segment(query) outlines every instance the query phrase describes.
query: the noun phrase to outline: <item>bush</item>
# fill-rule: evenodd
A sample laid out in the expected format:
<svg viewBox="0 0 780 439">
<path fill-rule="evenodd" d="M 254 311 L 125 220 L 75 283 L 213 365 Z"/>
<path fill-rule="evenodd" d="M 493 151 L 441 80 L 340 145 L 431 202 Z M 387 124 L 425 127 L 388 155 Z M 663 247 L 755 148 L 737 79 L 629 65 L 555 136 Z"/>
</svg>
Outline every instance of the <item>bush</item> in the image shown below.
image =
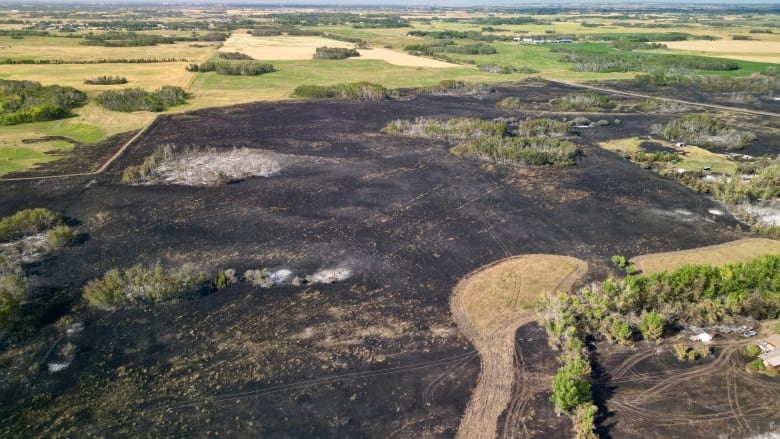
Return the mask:
<svg viewBox="0 0 780 439">
<path fill-rule="evenodd" d="M 559 108 L 564 111 L 587 111 L 613 109 L 615 105 L 609 97 L 593 93 L 577 93 L 563 97 L 559 102 Z"/>
<path fill-rule="evenodd" d="M 123 112 L 144 111 L 161 112 L 173 106 L 184 104 L 189 96 L 182 88 L 173 86 L 164 86 L 152 92 L 148 92 L 140 88 L 129 88 L 121 90 L 111 90 L 103 92 L 96 97 L 96 102 L 102 106 L 110 110 Z"/>
<path fill-rule="evenodd" d="M 756 137 L 752 132 L 736 130 L 727 126 L 723 121 L 716 119 L 709 115 L 696 113 L 686 115 L 681 118 L 668 123 L 661 134 L 663 138 L 670 141 L 683 142 L 700 146 L 706 146 L 729 149 L 739 149 L 747 147 Z"/>
<path fill-rule="evenodd" d="M 665 324 L 663 315 L 654 311 L 652 311 L 647 313 L 641 321 L 639 327 L 645 339 L 660 342 L 662 338 Z"/>
<path fill-rule="evenodd" d="M 46 233 L 46 240 L 51 248 L 57 248 L 67 246 L 73 244 L 76 240 L 78 236 L 77 233 L 64 224 L 60 226 L 57 226 Z"/>
<path fill-rule="evenodd" d="M 60 215 L 50 210 L 43 208 L 21 210 L 9 217 L 6 217 L 0 220 L 0 241 L 7 241 L 35 234 L 51 228 L 61 223 L 62 219 Z"/>
<path fill-rule="evenodd" d="M 90 304 L 101 307 L 110 307 L 162 301 L 197 293 L 201 292 L 207 287 L 207 280 L 204 273 L 197 273 L 189 267 L 185 267 L 176 272 L 165 273 L 159 264 L 147 267 L 140 264 L 125 270 L 112 269 L 105 273 L 102 278 L 93 280 L 86 284 L 82 290 L 84 299 Z"/>
<path fill-rule="evenodd" d="M 499 108 L 510 109 L 519 109 L 523 108 L 523 103 L 519 97 L 508 97 L 503 99 L 496 104 Z"/>
<path fill-rule="evenodd" d="M 21 301 L 27 289 L 27 283 L 20 275 L 12 273 L 4 273 L 0 272 L 0 327 L 4 327 L 18 312 L 21 304 Z"/>
</svg>

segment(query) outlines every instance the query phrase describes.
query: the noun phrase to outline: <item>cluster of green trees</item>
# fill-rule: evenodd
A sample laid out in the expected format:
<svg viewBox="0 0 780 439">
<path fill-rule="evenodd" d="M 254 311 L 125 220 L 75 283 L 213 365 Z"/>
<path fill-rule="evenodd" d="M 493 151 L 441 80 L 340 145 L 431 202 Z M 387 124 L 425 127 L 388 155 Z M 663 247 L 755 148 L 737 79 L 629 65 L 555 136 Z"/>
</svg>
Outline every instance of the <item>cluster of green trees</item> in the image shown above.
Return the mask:
<svg viewBox="0 0 780 439">
<path fill-rule="evenodd" d="M 571 136 L 573 132 L 571 125 L 565 122 L 555 120 L 547 118 L 541 118 L 539 119 L 532 119 L 521 121 L 515 133 L 516 135 L 524 137 L 562 137 Z"/>
<path fill-rule="evenodd" d="M 736 204 L 746 201 L 751 202 L 759 200 L 772 200 L 780 197 L 780 165 L 774 163 L 766 166 L 755 169 L 754 174 L 751 178 L 747 180 L 740 178 L 740 175 L 734 174 L 730 180 L 722 182 L 714 187 L 713 193 L 717 198 L 729 203 Z"/>
<path fill-rule="evenodd" d="M 535 135 L 513 135 L 504 123 L 473 118 L 457 118 L 445 120 L 418 118 L 412 121 L 406 120 L 394 120 L 381 130 L 385 134 L 424 137 L 446 142 L 454 146 L 449 150 L 455 155 L 500 163 L 534 165 L 550 165 L 562 166 L 573 165 L 578 151 L 577 146 L 568 141 L 547 136 Z M 519 133 L 536 133 L 548 130 L 558 132 L 554 123 L 525 121 L 518 130 Z"/>
<path fill-rule="evenodd" d="M 713 71 L 734 71 L 740 69 L 739 64 L 731 60 L 694 56 L 688 56 L 648 53 L 601 52 L 586 48 L 582 48 L 571 45 L 560 45 L 549 49 L 553 52 L 563 53 L 559 61 L 573 63 L 571 69 L 575 71 L 604 73 L 615 72 L 651 72 L 682 69 L 692 71 L 696 70 Z"/>
<path fill-rule="evenodd" d="M 592 390 L 590 382 L 591 370 L 588 353 L 583 341 L 587 335 L 579 325 L 576 312 L 578 308 L 577 297 L 561 292 L 547 294 L 539 306 L 539 324 L 547 330 L 549 343 L 552 347 L 561 351 L 559 358 L 561 365 L 556 372 L 552 384 L 552 394 L 550 398 L 558 411 L 569 414 L 573 422 L 574 437 L 578 439 L 595 439 L 594 425 L 597 408 L 592 402 Z"/>
<path fill-rule="evenodd" d="M 125 84 L 129 81 L 125 77 L 117 75 L 118 76 L 106 75 L 102 75 L 97 77 L 85 79 L 84 82 L 85 84 L 94 85 L 106 85 Z"/>
<path fill-rule="evenodd" d="M 121 179 L 121 182 L 127 184 L 139 184 L 148 181 L 152 176 L 159 161 L 165 157 L 165 153 L 166 145 L 159 146 L 148 156 L 144 160 L 141 165 L 133 165 L 126 168 Z"/>
<path fill-rule="evenodd" d="M 739 130 L 729 127 L 726 123 L 707 114 L 701 113 L 693 113 L 669 122 L 662 131 L 657 133 L 666 140 L 694 144 L 698 146 L 731 149 L 739 149 L 747 147 L 756 137 L 753 132 Z"/>
<path fill-rule="evenodd" d="M 144 111 L 161 112 L 173 106 L 184 104 L 189 96 L 181 87 L 169 86 L 164 86 L 154 91 L 149 92 L 137 87 L 118 90 L 110 90 L 103 92 L 96 97 L 95 101 L 102 106 L 111 110 L 123 112 Z"/>
<path fill-rule="evenodd" d="M 69 115 L 71 109 L 84 105 L 87 101 L 87 94 L 71 87 L 65 87 L 56 85 L 44 86 L 37 82 L 30 81 L 0 80 L 0 125 L 10 125 L 22 123 L 57 119 Z"/>
<path fill-rule="evenodd" d="M 245 76 L 258 76 L 264 74 L 271 73 L 275 71 L 273 64 L 256 61 L 230 61 L 220 60 L 216 61 L 212 60 L 197 64 L 191 64 L 186 67 L 188 71 L 204 73 L 213 71 L 220 75 Z"/>
<path fill-rule="evenodd" d="M 382 100 L 386 98 L 389 92 L 382 85 L 365 82 L 355 82 L 357 83 L 340 84 L 324 86 L 316 85 L 303 85 L 296 87 L 292 95 L 296 97 L 320 99 L 341 99 L 350 100 L 373 101 Z"/>
<path fill-rule="evenodd" d="M 745 316 L 760 320 L 777 318 L 780 314 L 780 278 L 775 275 L 780 267 L 780 256 L 768 255 L 746 262 L 714 267 L 710 265 L 688 265 L 673 271 L 644 276 L 629 276 L 623 280 L 608 280 L 602 283 L 597 299 L 588 305 L 601 307 L 601 313 L 615 312 L 626 315 L 655 310 L 662 316 L 665 323 L 679 322 L 692 324 L 707 325 L 736 320 Z"/>
<path fill-rule="evenodd" d="M 205 273 L 196 271 L 190 267 L 183 267 L 177 271 L 165 272 L 159 264 L 146 267 L 140 264 L 124 270 L 112 269 L 106 272 L 101 278 L 92 280 L 82 288 L 83 297 L 89 304 L 100 307 L 111 307 L 133 305 L 168 300 L 194 294 L 202 293 L 208 289 L 209 285 L 208 279 Z"/>
<path fill-rule="evenodd" d="M 563 111 L 591 111 L 608 110 L 614 108 L 616 105 L 609 97 L 595 93 L 587 92 L 589 93 L 576 93 L 565 96 L 558 101 L 558 107 Z"/>
<path fill-rule="evenodd" d="M 314 59 L 325 59 L 334 60 L 345 59 L 349 57 L 359 57 L 360 53 L 356 49 L 352 48 L 330 47 L 317 47 L 313 56 Z"/>
<path fill-rule="evenodd" d="M 744 92 L 758 94 L 768 94 L 780 88 L 780 78 L 775 77 L 779 69 L 767 68 L 762 75 L 756 75 L 744 77 L 710 76 L 697 76 L 674 74 L 661 71 L 646 75 L 637 75 L 634 80 L 640 84 L 658 86 L 683 86 L 687 88 L 696 88 L 713 92 Z"/>
</svg>

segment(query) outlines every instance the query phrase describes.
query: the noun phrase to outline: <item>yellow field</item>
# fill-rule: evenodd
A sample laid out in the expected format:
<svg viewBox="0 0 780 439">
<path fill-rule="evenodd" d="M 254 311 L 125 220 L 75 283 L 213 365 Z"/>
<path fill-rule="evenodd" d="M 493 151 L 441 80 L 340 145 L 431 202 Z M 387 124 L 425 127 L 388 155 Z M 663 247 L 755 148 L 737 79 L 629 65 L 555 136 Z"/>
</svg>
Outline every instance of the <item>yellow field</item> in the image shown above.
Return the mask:
<svg viewBox="0 0 780 439">
<path fill-rule="evenodd" d="M 693 40 L 666 42 L 667 48 L 686 51 L 691 53 L 709 56 L 760 62 L 776 63 L 780 64 L 780 41 L 738 41 L 724 39 L 719 41 L 701 41 Z"/>
<path fill-rule="evenodd" d="M 726 174 L 732 174 L 736 169 L 737 163 L 728 159 L 724 154 L 715 153 L 693 145 L 687 145 L 683 148 L 679 148 L 678 150 L 682 160 L 677 163 L 668 165 L 676 169 L 684 169 L 687 171 L 698 171 L 705 167 L 710 167 L 713 172 L 718 172 Z M 622 155 L 632 153 L 638 151 L 643 140 L 638 138 L 624 138 L 598 143 L 599 147 Z M 667 146 L 673 147 L 671 143 L 667 143 Z"/>
<path fill-rule="evenodd" d="M 219 51 L 244 53 L 258 60 L 278 61 L 287 60 L 311 60 L 317 47 L 335 47 L 352 48 L 355 44 L 320 37 L 308 36 L 281 36 L 255 37 L 246 33 L 234 32 Z M 413 56 L 385 48 L 376 48 L 367 50 L 359 50 L 360 57 L 346 60 L 350 62 L 368 59 L 375 60 L 382 60 L 394 65 L 405 66 L 443 68 L 459 66 L 453 64 L 426 58 Z"/>
<path fill-rule="evenodd" d="M 666 271 L 672 271 L 684 265 L 697 264 L 709 264 L 717 266 L 732 263 L 749 261 L 758 257 L 770 254 L 780 254 L 780 241 L 763 238 L 749 238 L 718 245 L 688 250 L 644 255 L 632 258 L 631 262 L 646 275 Z"/>
<path fill-rule="evenodd" d="M 551 255 L 525 255 L 500 262 L 481 271 L 469 278 L 461 293 L 462 301 L 466 313 L 474 328 L 479 334 L 484 336 L 492 332 L 502 321 L 513 318 L 518 312 L 526 312 L 540 297 L 559 288 L 563 282 L 575 274 L 583 274 L 587 266 L 584 262 L 570 257 Z"/>
</svg>

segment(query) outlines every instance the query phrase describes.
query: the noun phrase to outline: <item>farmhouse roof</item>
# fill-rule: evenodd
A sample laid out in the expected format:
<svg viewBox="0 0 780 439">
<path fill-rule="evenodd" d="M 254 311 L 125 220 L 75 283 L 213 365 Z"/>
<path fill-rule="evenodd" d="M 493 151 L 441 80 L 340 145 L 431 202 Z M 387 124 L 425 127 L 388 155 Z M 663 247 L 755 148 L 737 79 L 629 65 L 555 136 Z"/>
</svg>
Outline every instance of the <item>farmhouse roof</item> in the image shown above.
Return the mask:
<svg viewBox="0 0 780 439">
<path fill-rule="evenodd" d="M 775 350 L 765 354 L 760 356 L 760 357 L 764 362 L 767 366 L 776 367 L 780 366 L 780 350 Z"/>
<path fill-rule="evenodd" d="M 771 345 L 769 349 L 771 351 L 778 350 L 776 351 L 780 352 L 780 334 L 774 334 L 761 341 L 763 341 L 767 343 L 767 345 Z"/>
</svg>

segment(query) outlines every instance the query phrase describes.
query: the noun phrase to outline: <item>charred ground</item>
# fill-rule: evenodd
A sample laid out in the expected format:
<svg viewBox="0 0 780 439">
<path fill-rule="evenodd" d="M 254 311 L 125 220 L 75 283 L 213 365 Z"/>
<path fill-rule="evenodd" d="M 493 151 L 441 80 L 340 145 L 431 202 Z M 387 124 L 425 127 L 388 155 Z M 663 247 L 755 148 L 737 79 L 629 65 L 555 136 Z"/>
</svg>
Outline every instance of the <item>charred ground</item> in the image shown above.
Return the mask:
<svg viewBox="0 0 780 439">
<path fill-rule="evenodd" d="M 206 436 L 213 432 L 235 436 L 300 437 L 453 437 L 480 370 L 478 356 L 453 325 L 448 302 L 453 287 L 462 276 L 488 263 L 519 253 L 567 254 L 588 261 L 590 280 L 606 277 L 608 257 L 697 247 L 735 239 L 733 218 L 708 213 L 717 203 L 593 146 L 602 139 L 646 135 L 650 124 L 667 120 L 660 116 L 620 114 L 621 124 L 580 130 L 581 155 L 573 168 L 537 168 L 501 166 L 455 158 L 441 143 L 378 134 L 390 120 L 423 117 L 537 117 L 537 113 L 501 110 L 494 104 L 509 95 L 542 102 L 577 90 L 564 86 L 530 84 L 498 88 L 482 96 L 418 96 L 410 100 L 377 102 L 298 102 L 246 105 L 162 117 L 104 173 L 97 176 L 1 183 L 0 217 L 26 207 L 45 207 L 62 212 L 87 233 L 85 241 L 25 267 L 34 287 L 21 322 L 3 339 L 0 430 L 4 436 Z M 303 274 L 322 268 L 347 267 L 354 275 L 333 284 L 263 289 L 239 283 L 206 297 L 106 312 L 86 308 L 79 300 L 81 286 L 111 268 L 158 261 L 167 267 L 190 263 L 206 270 L 284 268 Z M 272 151 L 290 157 L 280 174 L 212 187 L 119 184 L 124 168 L 140 163 L 160 143 L 226 150 L 245 147 Z M 508 412 L 503 421 L 508 428 L 520 425 L 538 437 L 568 436 L 565 418 L 528 420 Z M 511 406 L 541 415 L 553 412 L 545 393 L 539 393 Z M 46 368 L 71 344 L 76 348 L 69 367 L 54 374 Z M 545 343 L 518 343 L 526 362 L 543 354 Z M 84 322 L 83 331 L 65 331 L 75 322 Z M 78 171 L 59 161 L 60 173 Z M 627 415 L 612 409 L 611 421 Z M 681 435 L 697 434 L 679 425 Z"/>
</svg>

